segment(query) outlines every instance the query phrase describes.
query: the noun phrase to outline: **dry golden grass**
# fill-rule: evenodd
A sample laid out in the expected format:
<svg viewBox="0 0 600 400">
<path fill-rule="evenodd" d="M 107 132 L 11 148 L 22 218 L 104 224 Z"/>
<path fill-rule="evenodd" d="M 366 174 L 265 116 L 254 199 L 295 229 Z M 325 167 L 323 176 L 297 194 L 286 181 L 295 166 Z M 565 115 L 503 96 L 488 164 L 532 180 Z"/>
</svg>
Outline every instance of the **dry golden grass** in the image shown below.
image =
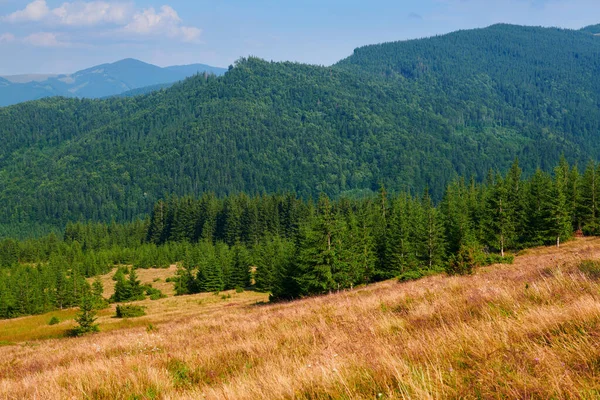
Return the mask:
<svg viewBox="0 0 600 400">
<path fill-rule="evenodd" d="M 260 304 L 267 296 L 255 293 L 229 293 L 230 299 L 208 294 L 143 302 L 148 308 L 148 316 L 129 321 L 129 328 L 106 315 L 100 319 L 101 333 L 83 338 L 38 340 L 0 347 L 0 398 L 17 399 L 31 398 L 48 399 L 90 398 L 95 399 L 364 399 L 401 398 L 420 399 L 457 398 L 472 399 L 535 399 L 600 398 L 600 283 L 578 272 L 578 260 L 600 258 L 600 239 L 581 239 L 561 247 L 534 249 L 517 258 L 514 265 L 489 266 L 468 277 L 437 276 L 401 284 L 391 281 L 332 295 L 283 304 Z M 0 333 L 23 320 L 0 322 Z M 49 316 L 29 318 L 45 323 Z"/>
</svg>

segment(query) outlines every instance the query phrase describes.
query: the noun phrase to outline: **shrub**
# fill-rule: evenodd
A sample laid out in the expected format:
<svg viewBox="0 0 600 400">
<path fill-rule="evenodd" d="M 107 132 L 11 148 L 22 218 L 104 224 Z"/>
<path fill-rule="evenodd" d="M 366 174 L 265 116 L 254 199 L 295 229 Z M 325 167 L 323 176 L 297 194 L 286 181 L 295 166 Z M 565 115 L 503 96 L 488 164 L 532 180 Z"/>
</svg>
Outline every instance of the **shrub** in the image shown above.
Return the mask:
<svg viewBox="0 0 600 400">
<path fill-rule="evenodd" d="M 140 317 L 146 315 L 145 311 L 145 307 L 132 305 L 118 305 L 116 308 L 116 318 L 131 318 Z"/>
<path fill-rule="evenodd" d="M 48 323 L 48 325 L 55 325 L 61 322 L 60 321 L 56 316 L 53 316 Z"/>
<path fill-rule="evenodd" d="M 149 296 L 151 300 L 156 300 L 168 297 L 162 293 L 163 292 L 158 289 L 154 288 L 150 285 L 146 286 L 145 287 L 145 294 Z"/>
<path fill-rule="evenodd" d="M 422 271 L 418 270 L 413 270 L 405 272 L 398 276 L 398 280 L 401 282 L 419 279 L 423 277 L 423 275 Z"/>
<path fill-rule="evenodd" d="M 600 261 L 588 260 L 584 260 L 578 265 L 578 269 L 587 276 L 593 279 L 600 279 Z"/>
<path fill-rule="evenodd" d="M 447 268 L 447 272 L 450 274 L 464 275 L 471 274 L 473 270 L 477 265 L 477 248 L 470 246 L 461 246 L 457 254 L 451 256 L 448 262 Z"/>
<path fill-rule="evenodd" d="M 236 287 L 235 289 L 236 293 L 242 293 L 244 292 L 244 288 L 240 287 Z"/>
</svg>

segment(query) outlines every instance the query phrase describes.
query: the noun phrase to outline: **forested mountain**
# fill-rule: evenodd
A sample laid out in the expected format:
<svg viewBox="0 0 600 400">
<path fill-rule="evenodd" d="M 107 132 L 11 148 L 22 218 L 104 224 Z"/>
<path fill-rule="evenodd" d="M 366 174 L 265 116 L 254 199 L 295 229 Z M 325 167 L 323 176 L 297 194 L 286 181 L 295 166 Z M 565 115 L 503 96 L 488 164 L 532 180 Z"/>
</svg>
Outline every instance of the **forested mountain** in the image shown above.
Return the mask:
<svg viewBox="0 0 600 400">
<path fill-rule="evenodd" d="M 42 223 L 60 226 L 71 220 L 129 220 L 149 213 L 153 203 L 169 194 L 198 195 L 209 190 L 221 195 L 232 193 L 293 192 L 302 197 L 316 198 L 318 194 L 359 196 L 377 190 L 382 182 L 392 192 L 403 190 L 415 195 L 428 187 L 434 200 L 439 200 L 447 183 L 458 175 L 483 179 L 490 169 L 506 170 L 517 155 L 527 176 L 538 167 L 548 171 L 563 153 L 569 161 L 584 164 L 600 157 L 600 38 L 583 31 L 496 25 L 490 28 L 458 32 L 433 38 L 363 47 L 333 67 L 321 67 L 290 63 L 271 63 L 255 58 L 242 59 L 221 78 L 206 74 L 189 79 L 168 89 L 139 97 L 90 100 L 56 98 L 0 109 L 0 221 L 13 227 Z"/>
<path fill-rule="evenodd" d="M 68 75 L 51 76 L 44 80 L 33 80 L 29 82 L 11 82 L 5 79 L 0 79 L 0 106 L 5 106 L 31 100 L 54 96 L 93 98 L 100 98 L 119 94 L 132 90 L 156 85 L 176 82 L 199 73 L 223 74 L 225 69 L 199 64 L 167 67 L 163 68 L 132 59 L 126 59 L 114 63 L 99 65 Z"/>
</svg>

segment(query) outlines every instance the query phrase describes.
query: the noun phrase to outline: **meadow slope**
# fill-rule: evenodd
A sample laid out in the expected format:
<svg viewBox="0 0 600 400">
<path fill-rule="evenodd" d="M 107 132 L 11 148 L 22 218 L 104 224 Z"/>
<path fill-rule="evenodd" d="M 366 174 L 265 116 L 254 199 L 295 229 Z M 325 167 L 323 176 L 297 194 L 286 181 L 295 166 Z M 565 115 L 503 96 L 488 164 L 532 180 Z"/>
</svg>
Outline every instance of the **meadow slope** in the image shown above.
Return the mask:
<svg viewBox="0 0 600 400">
<path fill-rule="evenodd" d="M 479 269 L 474 275 L 461 277 L 436 276 L 405 283 L 390 281 L 345 292 L 280 304 L 266 304 L 266 295 L 251 292 L 207 294 L 143 302 L 149 315 L 129 321 L 111 319 L 112 309 L 104 310 L 99 321 L 102 332 L 88 337 L 29 340 L 43 335 L 44 330 L 56 329 L 55 336 L 73 323 L 68 321 L 53 327 L 45 325 L 49 315 L 0 322 L 0 335 L 18 326 L 39 324 L 36 335 L 27 340 L 25 333 L 0 347 L 0 398 L 15 399 L 33 398 L 46 399 L 88 398 L 93 399 L 218 399 L 362 399 L 403 398 L 420 399 L 459 398 L 598 399 L 600 395 L 600 273 L 582 273 L 578 267 L 582 260 L 600 260 L 600 239 L 580 239 L 556 248 L 537 248 L 518 256 L 513 265 L 497 265 Z"/>
</svg>

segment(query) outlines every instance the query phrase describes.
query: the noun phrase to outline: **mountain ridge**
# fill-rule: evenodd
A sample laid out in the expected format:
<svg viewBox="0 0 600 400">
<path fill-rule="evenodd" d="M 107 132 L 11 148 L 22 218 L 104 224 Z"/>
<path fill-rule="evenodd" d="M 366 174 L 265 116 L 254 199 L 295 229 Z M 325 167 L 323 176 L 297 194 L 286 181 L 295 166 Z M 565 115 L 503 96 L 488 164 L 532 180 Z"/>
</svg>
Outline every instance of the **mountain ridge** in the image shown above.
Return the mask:
<svg viewBox="0 0 600 400">
<path fill-rule="evenodd" d="M 355 51 L 355 57 L 326 68 L 289 62 L 269 62 L 253 57 L 240 59 L 223 77 L 194 76 L 169 88 L 141 96 L 101 100 L 49 99 L 0 109 L 0 133 L 5 145 L 0 153 L 0 218 L 5 224 L 27 222 L 59 224 L 75 220 L 126 220 L 147 215 L 156 200 L 170 195 L 197 195 L 209 191 L 222 195 L 239 192 L 262 193 L 289 191 L 304 197 L 315 197 L 322 192 L 335 197 L 375 191 L 383 184 L 390 190 L 419 194 L 427 187 L 438 201 L 447 183 L 460 176 L 484 180 L 491 170 L 505 171 L 517 156 L 527 176 L 537 169 L 552 169 L 561 155 L 583 167 L 588 161 L 600 159 L 600 89 L 600 78 L 594 73 L 600 66 L 600 40 L 579 31 L 511 26 L 495 26 L 420 40 L 368 46 Z"/>
<path fill-rule="evenodd" d="M 102 98 L 121 94 L 125 92 L 151 86 L 172 83 L 182 80 L 197 73 L 207 72 L 221 75 L 227 70 L 202 64 L 193 64 L 184 66 L 160 67 L 130 58 L 111 63 L 107 63 L 87 68 L 71 74 L 62 74 L 55 76 L 51 76 L 44 80 L 35 80 L 23 83 L 14 83 L 2 77 L 0 89 L 0 106 L 12 105 L 25 101 L 54 96 L 94 98 Z"/>
</svg>

